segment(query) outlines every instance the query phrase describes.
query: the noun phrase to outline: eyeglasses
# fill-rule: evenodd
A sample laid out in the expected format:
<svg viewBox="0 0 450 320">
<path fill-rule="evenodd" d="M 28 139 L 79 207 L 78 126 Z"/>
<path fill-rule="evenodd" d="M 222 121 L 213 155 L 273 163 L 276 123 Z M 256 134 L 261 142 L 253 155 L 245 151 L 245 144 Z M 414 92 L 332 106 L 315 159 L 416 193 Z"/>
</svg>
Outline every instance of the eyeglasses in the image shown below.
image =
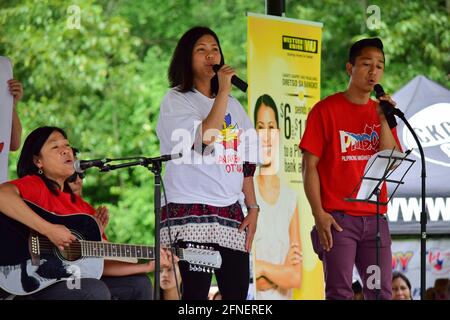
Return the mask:
<svg viewBox="0 0 450 320">
<path fill-rule="evenodd" d="M 85 174 L 84 172 L 82 173 L 75 172 L 74 174 L 70 176 L 67 180 L 67 182 L 72 183 L 76 181 L 77 179 L 77 175 L 80 179 L 84 179 L 85 178 Z"/>
</svg>

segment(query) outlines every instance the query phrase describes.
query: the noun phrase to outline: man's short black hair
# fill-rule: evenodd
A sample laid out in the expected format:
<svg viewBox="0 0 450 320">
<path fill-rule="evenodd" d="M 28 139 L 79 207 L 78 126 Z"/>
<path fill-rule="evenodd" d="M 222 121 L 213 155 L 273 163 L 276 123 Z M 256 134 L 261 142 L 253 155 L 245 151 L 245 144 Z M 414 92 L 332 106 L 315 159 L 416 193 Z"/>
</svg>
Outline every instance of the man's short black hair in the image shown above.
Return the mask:
<svg viewBox="0 0 450 320">
<path fill-rule="evenodd" d="M 357 57 L 360 55 L 362 50 L 367 47 L 374 47 L 379 49 L 383 53 L 383 57 L 384 57 L 383 44 L 380 38 L 366 38 L 358 41 L 354 43 L 351 47 L 349 51 L 349 57 L 348 62 L 354 65 Z"/>
</svg>

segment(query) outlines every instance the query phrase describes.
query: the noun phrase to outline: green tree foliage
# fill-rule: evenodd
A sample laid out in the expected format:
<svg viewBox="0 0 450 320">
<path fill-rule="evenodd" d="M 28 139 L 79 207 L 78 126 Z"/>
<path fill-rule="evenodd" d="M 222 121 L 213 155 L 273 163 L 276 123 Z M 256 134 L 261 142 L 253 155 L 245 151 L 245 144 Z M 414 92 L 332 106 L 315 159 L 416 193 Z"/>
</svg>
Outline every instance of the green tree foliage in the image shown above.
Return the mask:
<svg viewBox="0 0 450 320">
<path fill-rule="evenodd" d="M 75 1 L 71 4 L 80 7 L 80 29 L 68 27 L 70 15 L 66 1 L 35 1 L 29 0 L 0 10 L 1 31 L 0 46 L 2 54 L 10 57 L 14 64 L 15 77 L 23 82 L 25 89 L 25 97 L 19 108 L 25 135 L 40 125 L 54 125 L 67 129 L 72 144 L 81 150 L 80 158 L 93 158 L 101 156 L 115 157 L 158 154 L 158 144 L 150 115 L 157 111 L 157 104 L 151 105 L 153 92 L 149 88 L 150 82 L 144 79 L 147 62 L 139 59 L 137 53 L 142 41 L 130 34 L 130 26 L 125 18 L 115 15 L 106 16 L 103 7 L 90 0 Z M 84 191 L 86 198 L 95 204 L 108 203 L 111 211 L 111 225 L 108 231 L 111 239 L 119 241 L 140 241 L 135 230 L 152 230 L 153 226 L 150 222 L 151 198 L 149 190 L 152 182 L 152 176 L 146 169 L 136 170 L 129 169 L 103 174 L 91 174 L 87 179 Z M 125 195 L 131 194 L 143 201 L 131 201 Z M 121 225 L 116 223 L 127 220 Z"/>
<path fill-rule="evenodd" d="M 308 20 L 319 21 L 323 23 L 322 78 L 322 98 L 338 90 L 344 90 L 348 82 L 348 77 L 345 72 L 345 65 L 348 55 L 348 49 L 353 42 L 364 37 L 379 37 L 384 41 L 386 60 L 386 70 L 383 82 L 386 92 L 394 92 L 416 76 L 422 74 L 446 87 L 450 87 L 450 78 L 448 73 L 450 69 L 450 45 L 449 18 L 450 8 L 447 1 L 432 1 L 418 0 L 401 2 L 392 0 L 375 3 L 365 0 L 351 0 L 343 2 L 338 0 L 324 0 L 320 1 L 287 1 L 288 16 Z M 374 11 L 370 10 L 370 5 L 378 5 L 380 22 L 379 28 L 369 29 L 370 23 L 376 17 Z"/>
<path fill-rule="evenodd" d="M 207 25 L 219 35 L 227 63 L 233 66 L 241 77 L 246 78 L 247 12 L 265 13 L 265 0 L 165 0 L 74 0 L 69 2 L 61 0 L 2 0 L 0 4 L 0 54 L 11 58 L 14 64 L 15 77 L 24 83 L 25 96 L 18 108 L 24 127 L 24 136 L 37 127 L 43 125 L 56 125 L 66 129 L 73 145 L 81 150 L 80 158 L 119 157 L 139 155 L 154 156 L 160 152 L 155 131 L 160 102 L 168 87 L 167 70 L 173 50 L 181 34 L 194 25 Z M 367 12 L 368 1 L 349 0 L 303 1 L 286 0 L 286 17 L 323 22 L 322 75 L 322 97 L 345 88 L 348 80 L 344 69 L 349 45 L 356 39 L 366 36 L 381 36 L 386 46 L 387 69 L 384 82 L 387 91 L 394 92 L 416 75 L 423 74 L 449 88 L 449 52 L 448 9 L 445 1 L 412 0 L 405 2 L 390 0 L 379 4 L 381 21 L 380 29 L 370 30 L 365 23 L 372 14 Z M 100 174 L 91 169 L 85 182 L 84 195 L 94 205 L 107 204 L 112 212 L 107 232 L 110 240 L 122 242 L 153 243 L 154 222 L 153 209 L 153 174 L 145 168 L 137 167 Z M 80 8 L 80 29 L 70 27 L 74 15 L 70 5 Z M 18 154 L 11 154 L 10 176 L 15 178 L 14 169 Z M 234 91 L 241 103 L 246 107 L 246 94 Z"/>
</svg>

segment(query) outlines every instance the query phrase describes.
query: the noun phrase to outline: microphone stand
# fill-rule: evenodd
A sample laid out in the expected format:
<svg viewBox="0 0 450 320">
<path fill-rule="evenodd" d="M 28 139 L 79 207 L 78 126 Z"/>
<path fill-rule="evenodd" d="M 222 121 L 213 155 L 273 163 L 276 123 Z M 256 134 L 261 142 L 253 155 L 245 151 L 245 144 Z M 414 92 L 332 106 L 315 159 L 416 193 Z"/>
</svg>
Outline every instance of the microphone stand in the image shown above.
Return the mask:
<svg viewBox="0 0 450 320">
<path fill-rule="evenodd" d="M 418 147 L 421 159 L 421 213 L 420 217 L 421 233 L 421 250 L 420 254 L 421 258 L 420 260 L 421 270 L 420 274 L 421 288 L 420 292 L 421 294 L 421 300 L 425 300 L 426 278 L 426 241 L 427 237 L 426 228 L 427 221 L 426 204 L 425 200 L 426 198 L 426 169 L 424 152 L 421 144 L 414 130 L 406 119 L 403 112 L 397 108 L 393 108 L 393 113 L 403 121 L 411 133 Z"/>
<path fill-rule="evenodd" d="M 106 164 L 99 170 L 102 172 L 108 172 L 112 170 L 139 165 L 146 167 L 150 171 L 154 173 L 155 182 L 154 195 L 155 232 L 155 239 L 154 254 L 155 258 L 154 285 L 154 300 L 160 300 L 160 227 L 161 205 L 161 180 L 162 162 L 170 159 L 163 160 L 161 157 L 153 158 L 138 157 L 139 160 L 115 165 Z M 135 157 L 127 159 L 136 159 Z M 121 158 L 124 159 L 128 158 Z"/>
<path fill-rule="evenodd" d="M 154 300 L 160 300 L 160 237 L 160 232 L 161 210 L 161 173 L 162 161 L 156 161 L 152 162 L 150 168 L 148 165 L 147 167 L 154 175 L 154 185 L 155 183 L 154 191 L 154 202 L 155 224 L 155 273 L 154 296 Z"/>
</svg>

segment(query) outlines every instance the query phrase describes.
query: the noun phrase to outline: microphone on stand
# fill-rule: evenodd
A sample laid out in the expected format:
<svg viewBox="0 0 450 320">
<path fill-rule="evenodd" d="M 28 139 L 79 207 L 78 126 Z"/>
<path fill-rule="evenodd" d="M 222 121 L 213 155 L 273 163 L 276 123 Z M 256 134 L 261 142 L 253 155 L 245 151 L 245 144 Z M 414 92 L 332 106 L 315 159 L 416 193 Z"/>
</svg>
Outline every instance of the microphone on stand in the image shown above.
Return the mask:
<svg viewBox="0 0 450 320">
<path fill-rule="evenodd" d="M 426 256 L 427 252 L 426 248 L 427 228 L 426 228 L 428 217 L 426 209 L 426 168 L 424 151 L 420 141 L 415 131 L 407 120 L 404 113 L 400 109 L 393 107 L 388 101 L 380 101 L 380 105 L 391 129 L 397 125 L 395 116 L 399 117 L 404 123 L 412 135 L 416 143 L 419 150 L 421 162 L 421 198 L 420 229 L 421 238 L 420 261 L 420 287 L 421 299 L 425 300 L 426 278 Z M 374 87 L 377 99 L 378 98 L 386 94 L 385 93 L 381 85 L 377 84 Z M 410 150 L 407 154 L 409 154 Z"/>
<path fill-rule="evenodd" d="M 182 157 L 182 153 L 178 153 L 174 154 L 169 154 L 151 158 L 143 158 L 140 160 L 142 165 L 147 165 L 156 163 L 160 163 L 177 159 Z"/>
<path fill-rule="evenodd" d="M 233 75 L 231 79 L 231 83 L 241 90 L 241 91 L 246 92 L 248 85 L 247 83 L 235 75 Z M 222 66 L 217 64 L 212 66 L 213 70 L 217 73 Z"/>
<path fill-rule="evenodd" d="M 174 154 L 169 154 L 156 157 L 152 158 L 144 158 L 149 162 L 164 162 L 180 158 L 182 157 L 182 153 L 178 153 Z"/>
<path fill-rule="evenodd" d="M 74 170 L 78 173 L 82 173 L 87 169 L 91 168 L 92 167 L 102 168 L 108 161 L 109 163 L 108 159 L 96 159 L 94 160 L 75 160 L 73 164 Z"/>
<path fill-rule="evenodd" d="M 101 172 L 106 172 L 117 169 L 139 165 L 147 166 L 147 165 L 155 163 L 159 163 L 177 159 L 182 157 L 182 153 L 175 154 L 169 154 L 156 157 L 152 158 L 140 157 L 133 157 L 113 159 L 105 158 L 106 159 L 84 160 L 75 160 L 73 164 L 76 173 L 83 173 L 87 169 L 94 167 L 99 168 Z M 122 161 L 124 160 L 135 160 L 135 161 L 113 165 L 108 164 L 113 161 Z"/>
</svg>

